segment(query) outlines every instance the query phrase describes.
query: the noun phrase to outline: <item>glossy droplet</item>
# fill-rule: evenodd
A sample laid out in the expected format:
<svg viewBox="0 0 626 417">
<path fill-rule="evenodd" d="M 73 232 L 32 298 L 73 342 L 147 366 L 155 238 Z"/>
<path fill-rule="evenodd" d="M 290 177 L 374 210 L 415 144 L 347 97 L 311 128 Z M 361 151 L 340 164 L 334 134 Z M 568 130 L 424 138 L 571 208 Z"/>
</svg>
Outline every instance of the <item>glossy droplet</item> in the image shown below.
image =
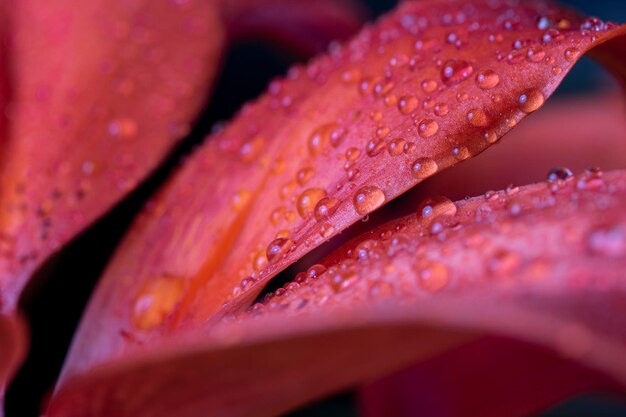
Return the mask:
<svg viewBox="0 0 626 417">
<path fill-rule="evenodd" d="M 400 138 L 396 138 L 391 141 L 390 142 L 387 148 L 388 152 L 390 156 L 397 156 L 403 153 L 406 142 L 404 139 Z"/>
<path fill-rule="evenodd" d="M 418 107 L 419 103 L 418 99 L 414 96 L 402 96 L 398 102 L 398 108 L 401 113 L 405 114 L 409 114 L 415 111 Z"/>
<path fill-rule="evenodd" d="M 329 123 L 321 126 L 316 129 L 310 134 L 308 142 L 308 146 L 310 154 L 314 156 L 320 154 L 331 140 L 331 136 L 339 126 L 335 123 Z"/>
<path fill-rule="evenodd" d="M 489 125 L 489 120 L 487 116 L 483 110 L 479 108 L 474 108 L 467 113 L 467 118 L 469 122 L 472 126 L 480 127 L 484 127 Z"/>
<path fill-rule="evenodd" d="M 253 269 L 256 273 L 261 271 L 267 266 L 268 262 L 266 255 L 263 251 L 258 251 L 254 256 L 252 261 L 252 265 Z"/>
<path fill-rule="evenodd" d="M 308 181 L 314 177 L 315 173 L 314 169 L 310 167 L 306 167 L 299 170 L 296 176 L 297 183 L 301 185 L 301 186 L 305 185 Z"/>
<path fill-rule="evenodd" d="M 476 77 L 476 82 L 479 87 L 484 90 L 492 89 L 498 85 L 500 81 L 500 78 L 496 72 L 492 70 L 488 69 L 479 71 Z"/>
<path fill-rule="evenodd" d="M 558 181 L 564 181 L 573 176 L 573 172 L 569 169 L 564 167 L 555 167 L 548 172 L 547 181 L 551 183 Z"/>
<path fill-rule="evenodd" d="M 232 198 L 231 203 L 233 210 L 238 211 L 239 211 L 245 207 L 246 205 L 250 200 L 251 195 L 250 191 L 244 189 L 235 194 Z"/>
<path fill-rule="evenodd" d="M 182 297 L 184 288 L 184 281 L 181 277 L 163 276 L 158 276 L 149 279 L 145 287 L 140 291 L 135 300 L 132 311 L 131 318 L 133 324 L 137 329 L 144 330 L 148 330 L 156 327 L 163 323 L 166 319 L 173 311 Z"/>
<path fill-rule="evenodd" d="M 530 62 L 537 63 L 543 61 L 546 55 L 545 51 L 539 46 L 534 46 L 529 48 L 527 52 L 527 60 Z"/>
<path fill-rule="evenodd" d="M 321 223 L 319 232 L 321 237 L 324 238 L 328 238 L 333 235 L 333 234 L 335 230 L 333 226 L 329 223 Z"/>
<path fill-rule="evenodd" d="M 436 173 L 438 169 L 437 163 L 433 160 L 429 158 L 419 158 L 415 160 L 411 166 L 411 171 L 414 178 L 419 179 L 424 179 Z"/>
<path fill-rule="evenodd" d="M 329 279 L 329 283 L 334 292 L 339 292 L 343 291 L 353 284 L 357 280 L 358 276 L 351 270 L 329 269 L 328 272 Z"/>
<path fill-rule="evenodd" d="M 463 81 L 470 77 L 473 72 L 473 68 L 470 64 L 465 61 L 459 60 L 448 60 L 444 65 L 441 71 L 441 76 L 442 80 L 446 85 L 451 86 L 458 84 Z"/>
<path fill-rule="evenodd" d="M 127 118 L 122 118 L 111 121 L 108 126 L 108 131 L 111 136 L 118 138 L 125 139 L 129 139 L 133 138 L 137 135 L 138 131 L 138 126 L 134 119 Z"/>
<path fill-rule="evenodd" d="M 438 292 L 448 285 L 450 277 L 450 273 L 448 268 L 445 264 L 438 262 L 434 262 L 422 268 L 419 274 L 419 285 L 425 290 L 429 292 Z"/>
<path fill-rule="evenodd" d="M 254 161 L 259 155 L 265 146 L 265 139 L 261 136 L 255 136 L 250 140 L 246 142 L 240 147 L 239 152 L 241 159 L 244 163 L 250 163 Z"/>
<path fill-rule="evenodd" d="M 447 104 L 445 103 L 437 103 L 435 106 L 434 111 L 437 116 L 442 117 L 446 116 L 449 112 L 449 108 Z"/>
<path fill-rule="evenodd" d="M 327 196 L 326 191 L 320 188 L 311 188 L 302 192 L 299 197 L 297 203 L 297 208 L 298 212 L 302 218 L 306 218 L 312 214 L 316 206 L 319 201 Z"/>
<path fill-rule="evenodd" d="M 421 83 L 421 87 L 423 91 L 427 93 L 431 93 L 435 91 L 436 90 L 438 85 L 436 81 L 432 79 L 427 79 L 429 80 L 425 80 Z"/>
<path fill-rule="evenodd" d="M 295 243 L 291 240 L 287 238 L 277 238 L 271 242 L 268 246 L 266 250 L 266 256 L 270 264 L 276 263 L 284 257 L 290 251 L 295 247 Z"/>
<path fill-rule="evenodd" d="M 425 199 L 418 205 L 417 212 L 418 216 L 425 218 L 433 218 L 443 216 L 453 216 L 457 213 L 457 208 L 454 202 L 444 196 L 437 196 L 433 197 L 429 197 Z"/>
<path fill-rule="evenodd" d="M 436 134 L 439 130 L 439 126 L 437 122 L 431 119 L 426 119 L 421 121 L 417 124 L 418 130 L 419 135 L 423 138 L 427 138 L 432 136 Z"/>
<path fill-rule="evenodd" d="M 518 99 L 518 103 L 520 110 L 526 113 L 531 113 L 535 111 L 541 107 L 545 101 L 545 98 L 542 92 L 537 90 L 533 90 L 531 91 L 527 91 L 521 94 Z"/>
<path fill-rule="evenodd" d="M 315 218 L 319 221 L 326 219 L 333 215 L 337 209 L 339 205 L 339 200 L 335 198 L 329 197 L 325 197 L 318 201 L 315 207 L 314 212 Z"/>
<path fill-rule="evenodd" d="M 354 207 L 358 214 L 363 215 L 370 213 L 380 207 L 385 201 L 385 197 L 384 192 L 380 188 L 373 186 L 366 186 L 359 189 L 354 196 Z"/>
<path fill-rule="evenodd" d="M 593 254 L 617 258 L 621 258 L 626 257 L 626 225 L 614 225 L 612 226 L 602 226 L 592 229 L 589 233 L 587 239 L 587 247 Z"/>
<path fill-rule="evenodd" d="M 366 146 L 366 152 L 368 156 L 372 157 L 378 155 L 383 152 L 387 146 L 386 142 L 382 140 L 378 139 L 371 139 Z"/>
</svg>

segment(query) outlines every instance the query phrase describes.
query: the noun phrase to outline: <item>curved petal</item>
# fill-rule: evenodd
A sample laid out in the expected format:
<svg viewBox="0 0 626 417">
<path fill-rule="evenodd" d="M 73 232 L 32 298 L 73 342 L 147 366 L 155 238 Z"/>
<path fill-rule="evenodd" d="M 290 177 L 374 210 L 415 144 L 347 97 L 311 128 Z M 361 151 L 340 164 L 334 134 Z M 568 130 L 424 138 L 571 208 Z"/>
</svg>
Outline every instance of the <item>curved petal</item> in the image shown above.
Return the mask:
<svg viewBox="0 0 626 417">
<path fill-rule="evenodd" d="M 351 41 L 310 63 L 306 68 L 295 67 L 284 80 L 273 81 L 267 94 L 243 109 L 233 122 L 214 135 L 193 155 L 139 217 L 111 263 L 93 299 L 76 338 L 68 366 L 73 372 L 147 344 L 151 345 L 220 314 L 226 301 L 230 310 L 248 305 L 272 276 L 304 254 L 428 176 L 482 151 L 545 101 L 581 54 L 596 45 L 619 59 L 622 44 L 614 40 L 626 30 L 540 2 L 525 3 L 513 6 L 508 1 L 408 2 Z"/>
<path fill-rule="evenodd" d="M 272 296 L 243 313 L 204 329 L 208 334 L 182 337 L 150 352 L 139 352 L 66 380 L 52 400 L 49 416 L 164 415 L 174 410 L 186 417 L 207 409 L 217 414 L 239 416 L 274 414 L 321 395 L 356 384 L 464 344 L 485 333 L 519 339 L 586 368 L 570 374 L 589 377 L 587 388 L 626 389 L 625 281 L 622 273 L 626 265 L 626 170 L 603 174 L 595 171 L 575 177 L 494 193 L 454 203 L 444 200 L 419 208 L 418 214 L 396 220 L 345 245 L 319 265 L 314 266 Z"/>
<path fill-rule="evenodd" d="M 196 114 L 205 97 L 205 91 L 214 76 L 225 36 L 218 12 L 210 0 L 178 5 L 174 2 L 73 1 L 67 0 L 48 2 L 25 0 L 11 5 L 12 31 L 9 52 L 12 96 L 9 108 L 9 129 L 0 153 L 0 228 L 5 246 L 0 258 L 0 303 L 5 314 L 14 310 L 21 290 L 32 272 L 48 256 L 108 209 L 148 174 L 177 140 L 185 134 L 188 124 Z"/>
<path fill-rule="evenodd" d="M 567 399 L 580 394 L 617 392 L 615 384 L 606 376 L 577 365 L 547 349 L 507 338 L 487 336 L 389 376 L 366 386 L 359 392 L 359 402 L 361 413 L 364 417 L 389 416 L 414 416 L 418 413 L 432 417 L 480 416 L 485 417 L 524 417 L 537 414 Z"/>
<path fill-rule="evenodd" d="M 27 348 L 27 339 L 25 326 L 21 318 L 15 315 L 11 316 L 0 314 L 0 346 L 3 348 L 0 352 L 0 417 L 3 416 L 4 393 L 5 385 L 10 379 L 25 356 Z"/>
</svg>

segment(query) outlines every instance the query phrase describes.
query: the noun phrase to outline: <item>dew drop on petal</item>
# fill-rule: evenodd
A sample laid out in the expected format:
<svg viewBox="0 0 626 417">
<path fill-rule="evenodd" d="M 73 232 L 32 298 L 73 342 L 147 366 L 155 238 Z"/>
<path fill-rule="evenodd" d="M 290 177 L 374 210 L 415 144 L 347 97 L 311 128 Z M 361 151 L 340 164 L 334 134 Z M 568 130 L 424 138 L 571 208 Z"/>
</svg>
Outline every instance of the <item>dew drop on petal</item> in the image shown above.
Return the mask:
<svg viewBox="0 0 626 417">
<path fill-rule="evenodd" d="M 379 188 L 375 186 L 366 186 L 359 189 L 354 196 L 354 207 L 358 214 L 365 215 L 370 213 L 384 204 L 385 198 L 384 192 Z"/>
<path fill-rule="evenodd" d="M 277 238 L 270 243 L 267 247 L 266 251 L 266 255 L 269 262 L 271 264 L 275 263 L 282 259 L 285 255 L 295 247 L 295 243 L 291 240 L 287 238 Z"/>
<path fill-rule="evenodd" d="M 545 102 L 545 98 L 542 92 L 537 90 L 533 90 L 531 91 L 527 91 L 521 94 L 518 98 L 518 104 L 520 109 L 525 113 L 531 113 L 539 109 Z"/>
<path fill-rule="evenodd" d="M 298 212 L 302 218 L 306 218 L 310 216 L 313 212 L 316 206 L 319 201 L 327 196 L 326 191 L 320 188 L 309 188 L 302 192 L 298 198 L 297 204 L 297 208 Z"/>
<path fill-rule="evenodd" d="M 411 171 L 414 178 L 419 179 L 424 179 L 432 175 L 437 172 L 438 168 L 437 163 L 433 160 L 429 158 L 419 158 L 415 160 L 411 166 Z"/>
</svg>

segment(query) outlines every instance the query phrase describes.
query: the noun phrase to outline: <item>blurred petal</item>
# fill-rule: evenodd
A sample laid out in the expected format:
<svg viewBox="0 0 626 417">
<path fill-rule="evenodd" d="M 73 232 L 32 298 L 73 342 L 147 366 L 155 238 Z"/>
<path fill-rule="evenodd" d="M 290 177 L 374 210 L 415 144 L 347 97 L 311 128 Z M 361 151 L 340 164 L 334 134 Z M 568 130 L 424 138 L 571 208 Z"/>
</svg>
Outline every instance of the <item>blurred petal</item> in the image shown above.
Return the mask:
<svg viewBox="0 0 626 417">
<path fill-rule="evenodd" d="M 10 379 L 27 352 L 27 340 L 25 327 L 21 318 L 17 316 L 8 316 L 0 314 L 0 345 L 2 349 L 0 352 L 0 417 L 4 416 L 3 415 L 4 391 L 6 382 Z"/>
<path fill-rule="evenodd" d="M 9 130 L 3 144 L 0 165 L 0 228 L 6 249 L 2 251 L 0 259 L 0 311 L 7 313 L 14 311 L 20 293 L 30 275 L 47 257 L 107 210 L 141 181 L 184 134 L 205 99 L 207 87 L 214 77 L 224 41 L 224 30 L 218 14 L 210 1 L 192 2 L 178 5 L 173 1 L 130 2 L 97 0 L 76 2 L 72 0 L 48 1 L 24 0 L 12 5 L 12 39 L 9 51 L 12 97 L 8 110 Z"/>
<path fill-rule="evenodd" d="M 265 38 L 288 47 L 298 54 L 310 54 L 319 52 L 328 46 L 329 41 L 343 39 L 357 31 L 362 24 L 362 17 L 365 13 L 356 0 L 318 0 L 302 1 L 295 3 L 289 0 L 239 0 L 235 1 L 223 0 L 223 7 L 229 33 L 236 38 Z"/>
<path fill-rule="evenodd" d="M 412 215 L 390 223 L 347 244 L 260 304 L 215 326 L 205 325 L 205 335 L 185 336 L 144 353 L 140 351 L 66 380 L 53 398 L 48 416 L 167 415 L 174 410 L 181 416 L 191 416 L 209 410 L 216 415 L 245 416 L 275 414 L 312 399 L 398 369 L 415 360 L 424 360 L 485 334 L 518 339 L 585 367 L 571 374 L 590 376 L 588 387 L 626 389 L 626 322 L 626 284 L 623 273 L 626 263 L 626 170 L 607 173 L 587 172 L 575 177 L 498 192 L 454 203 L 443 200 Z M 484 371 L 508 378 L 496 368 Z"/>
<path fill-rule="evenodd" d="M 433 417 L 479 416 L 484 417 L 524 417 L 536 414 L 557 403 L 575 395 L 592 392 L 615 392 L 616 384 L 603 375 L 578 365 L 548 349 L 505 338 L 490 336 L 465 345 L 370 384 L 360 391 L 359 400 L 361 413 L 365 417 L 426 415 Z"/>
<path fill-rule="evenodd" d="M 513 9 L 508 2 L 478 1 L 473 3 L 453 2 L 408 2 L 348 43 L 303 68 L 295 67 L 284 80 L 273 81 L 267 94 L 244 108 L 234 121 L 212 137 L 184 165 L 137 220 L 110 265 L 90 305 L 74 343 L 66 372 L 73 373 L 145 345 L 153 346 L 181 330 L 191 329 L 223 313 L 224 302 L 230 310 L 247 306 L 273 275 L 317 246 L 430 175 L 482 151 L 530 113 L 539 108 L 583 52 L 621 34 L 625 28 L 583 18 L 544 3 L 524 3 Z M 619 56 L 610 41 L 600 47 Z"/>
</svg>

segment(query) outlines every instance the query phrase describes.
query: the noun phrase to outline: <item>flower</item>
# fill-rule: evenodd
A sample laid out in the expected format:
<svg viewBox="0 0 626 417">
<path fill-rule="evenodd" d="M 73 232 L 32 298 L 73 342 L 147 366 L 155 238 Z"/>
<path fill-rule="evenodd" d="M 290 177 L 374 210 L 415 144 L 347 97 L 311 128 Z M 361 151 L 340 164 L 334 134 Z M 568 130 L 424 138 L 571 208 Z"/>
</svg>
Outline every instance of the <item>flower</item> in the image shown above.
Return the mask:
<svg viewBox="0 0 626 417">
<path fill-rule="evenodd" d="M 456 202 L 444 197 L 428 197 L 409 215 L 384 223 L 346 243 L 256 304 L 267 282 L 282 270 L 429 177 L 481 153 L 542 106 L 581 55 L 588 51 L 621 76 L 625 27 L 582 16 L 563 8 L 541 2 L 451 1 L 406 2 L 355 37 L 271 83 L 266 94 L 242 109 L 232 122 L 217 130 L 185 161 L 137 217 L 106 270 L 88 306 L 46 414 L 50 416 L 117 415 L 272 415 L 334 390 L 352 386 L 443 354 L 462 356 L 484 343 L 500 366 L 520 364 L 502 359 L 502 352 L 520 350 L 517 357 L 555 365 L 554 389 L 535 390 L 519 400 L 531 410 L 584 388 L 623 389 L 626 379 L 624 364 L 623 273 L 626 257 L 625 172 L 589 169 L 578 175 L 563 167 L 551 171 L 547 183 L 515 187 Z M 292 21 L 267 12 L 268 3 L 252 0 L 234 3 L 182 2 L 175 7 L 158 3 L 114 7 L 91 1 L 69 13 L 67 4 L 25 5 L 16 11 L 16 67 L 32 70 L 37 76 L 13 87 L 16 100 L 6 129 L 30 140 L 11 141 L 3 172 L 3 231 L 8 248 L 2 261 L 2 310 L 13 318 L 19 293 L 38 264 L 135 186 L 158 162 L 198 110 L 226 34 L 265 31 L 274 36 L 283 21 L 292 46 L 309 40 L 302 27 L 318 28 L 321 34 L 342 34 L 327 19 L 352 27 L 345 4 L 305 3 Z M 382 389 L 371 386 L 364 401 L 390 408 Z M 20 347 L 19 330 L 7 330 L 6 345 Z M 20 32 L 20 20 L 34 17 L 41 24 Z M 38 81 L 53 74 L 55 88 Z M 283 1 L 269 4 L 286 13 Z M 41 147 L 55 137 L 52 149 Z M 42 178 L 30 179 L 36 167 Z M 32 65 L 49 56 L 45 66 Z M 68 61 L 69 51 L 81 58 Z"/>
</svg>

